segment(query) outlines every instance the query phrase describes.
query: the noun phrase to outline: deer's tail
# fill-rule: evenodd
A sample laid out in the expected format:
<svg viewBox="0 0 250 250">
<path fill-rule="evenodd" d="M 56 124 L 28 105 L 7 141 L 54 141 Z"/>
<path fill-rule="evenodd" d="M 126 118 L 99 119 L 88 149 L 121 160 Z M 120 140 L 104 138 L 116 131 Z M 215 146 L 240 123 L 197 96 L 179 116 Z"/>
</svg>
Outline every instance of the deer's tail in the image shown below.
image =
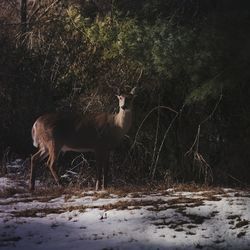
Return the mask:
<svg viewBox="0 0 250 250">
<path fill-rule="evenodd" d="M 34 147 L 38 147 L 39 143 L 38 142 L 37 133 L 36 122 L 35 122 L 32 128 L 32 129 L 31 133 Z"/>
</svg>

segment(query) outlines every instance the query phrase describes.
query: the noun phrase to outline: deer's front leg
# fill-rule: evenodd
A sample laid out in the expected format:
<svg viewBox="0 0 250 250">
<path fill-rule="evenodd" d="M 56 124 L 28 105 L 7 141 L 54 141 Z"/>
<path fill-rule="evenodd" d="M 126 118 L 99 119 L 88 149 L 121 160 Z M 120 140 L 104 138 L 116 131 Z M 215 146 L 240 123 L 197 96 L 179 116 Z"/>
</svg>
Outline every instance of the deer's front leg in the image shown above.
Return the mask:
<svg viewBox="0 0 250 250">
<path fill-rule="evenodd" d="M 101 157 L 101 153 L 97 151 L 96 154 L 96 184 L 95 189 L 96 191 L 100 190 L 102 181 L 102 168 Z"/>
<path fill-rule="evenodd" d="M 96 179 L 97 177 L 96 184 L 96 190 L 104 189 L 107 187 L 108 177 L 109 159 L 109 151 L 103 149 L 96 152 Z"/>
</svg>

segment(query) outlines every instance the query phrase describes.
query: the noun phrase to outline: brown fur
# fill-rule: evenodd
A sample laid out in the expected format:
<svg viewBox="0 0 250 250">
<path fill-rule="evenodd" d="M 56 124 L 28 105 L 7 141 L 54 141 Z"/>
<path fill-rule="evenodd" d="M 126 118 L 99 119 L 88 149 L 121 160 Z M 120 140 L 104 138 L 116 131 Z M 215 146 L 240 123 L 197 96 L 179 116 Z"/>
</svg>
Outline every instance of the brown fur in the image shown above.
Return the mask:
<svg viewBox="0 0 250 250">
<path fill-rule="evenodd" d="M 99 189 L 100 187 L 105 188 L 107 184 L 108 170 L 109 152 L 117 146 L 128 131 L 131 125 L 132 116 L 131 111 L 133 99 L 133 94 L 118 96 L 120 109 L 118 113 L 116 114 L 103 113 L 90 116 L 83 116 L 78 114 L 68 113 L 53 113 L 42 115 L 37 119 L 32 128 L 32 133 L 33 143 L 39 150 L 32 156 L 31 161 L 30 189 L 33 190 L 35 185 L 36 166 L 43 160 L 47 158 L 47 163 L 52 174 L 57 184 L 60 185 L 60 181 L 56 171 L 56 161 L 61 150 L 62 151 L 75 151 L 80 152 L 93 151 L 96 153 L 97 167 L 97 176 L 96 189 Z"/>
</svg>

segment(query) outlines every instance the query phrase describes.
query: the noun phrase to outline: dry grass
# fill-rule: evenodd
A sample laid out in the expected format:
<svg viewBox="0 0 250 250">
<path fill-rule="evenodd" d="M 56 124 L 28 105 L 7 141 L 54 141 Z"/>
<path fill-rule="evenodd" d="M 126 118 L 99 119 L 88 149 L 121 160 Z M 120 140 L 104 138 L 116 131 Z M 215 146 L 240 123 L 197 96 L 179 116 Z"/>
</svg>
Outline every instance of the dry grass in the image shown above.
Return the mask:
<svg viewBox="0 0 250 250">
<path fill-rule="evenodd" d="M 225 194 L 225 190 L 224 192 L 223 188 L 209 185 L 201 184 L 191 183 L 187 183 L 189 184 L 181 184 L 173 185 L 173 188 L 175 192 L 201 192 L 199 191 L 208 192 L 213 192 L 217 194 Z"/>
<path fill-rule="evenodd" d="M 107 192 L 104 191 L 102 192 L 97 192 L 93 193 L 93 200 L 104 199 L 108 199 L 112 198 L 111 195 L 111 193 L 106 191 Z"/>
<path fill-rule="evenodd" d="M 148 208 L 149 211 L 161 211 L 169 209 L 174 209 L 177 211 L 182 211 L 186 209 L 188 207 L 195 207 L 204 205 L 203 199 L 197 198 L 193 198 L 179 197 L 166 201 L 166 204 L 168 205 L 162 206 L 155 206 L 151 208 Z"/>
<path fill-rule="evenodd" d="M 176 212 L 178 212 L 182 214 L 183 218 L 175 220 L 168 220 L 170 219 L 169 217 L 157 218 L 157 220 L 161 220 L 160 221 L 153 223 L 153 224 L 159 228 L 163 228 L 166 226 L 171 229 L 173 229 L 176 231 L 183 231 L 192 229 L 197 227 L 197 225 L 202 224 L 203 224 L 204 221 L 209 219 L 212 217 L 199 216 L 201 215 L 186 213 L 183 209 L 181 210 L 177 209 Z M 187 231 L 187 234 L 193 234 L 193 232 L 189 231 Z"/>
<path fill-rule="evenodd" d="M 235 225 L 236 228 L 240 228 L 245 226 L 249 224 L 249 221 L 247 220 L 243 220 L 239 222 Z"/>
<path fill-rule="evenodd" d="M 207 200 L 217 200 L 216 196 L 221 195 L 226 196 L 227 194 L 222 188 L 218 187 L 214 187 L 206 185 L 198 185 L 193 183 L 189 184 L 183 184 L 173 185 L 171 191 L 166 189 L 171 188 L 164 183 L 153 183 L 151 182 L 146 185 L 136 185 L 116 186 L 112 186 L 106 189 L 105 192 L 94 192 L 94 194 L 87 193 L 89 191 L 93 191 L 93 189 L 87 188 L 81 188 L 78 186 L 73 186 L 60 188 L 60 187 L 53 186 L 39 187 L 39 185 L 33 193 L 32 191 L 32 196 L 59 196 L 64 195 L 66 200 L 71 198 L 72 195 L 80 197 L 88 196 L 93 195 L 96 199 L 105 198 L 111 198 L 109 194 L 116 195 L 119 197 L 125 197 L 129 194 L 131 198 L 139 198 L 145 195 L 154 194 L 155 196 L 158 194 L 167 196 L 174 193 L 186 191 L 187 192 L 198 192 L 203 191 L 203 196 L 207 196 Z M 0 198 L 4 198 L 12 196 L 15 194 L 21 194 L 29 192 L 27 188 L 23 186 L 17 187 L 15 188 L 9 188 L 3 191 L 0 191 Z M 238 196 L 243 196 L 239 192 Z M 248 194 L 243 194 L 248 198 Z"/>
<path fill-rule="evenodd" d="M 158 200 L 135 200 L 119 201 L 115 203 L 102 206 L 102 209 L 108 210 L 115 209 L 119 210 L 123 210 L 128 209 L 126 210 L 135 209 L 140 209 L 140 208 L 148 206 L 153 207 L 157 207 L 161 204 L 166 204 L 166 201 L 165 201 L 161 199 L 156 199 Z"/>
<path fill-rule="evenodd" d="M 240 221 L 241 220 L 240 215 L 231 215 L 227 217 L 227 219 L 232 220 L 236 220 Z"/>
<path fill-rule="evenodd" d="M 5 190 L 0 190 L 0 198 L 7 198 L 15 195 L 16 194 L 22 194 L 26 193 L 26 190 L 22 188 L 18 187 L 9 187 L 7 188 L 3 189 Z"/>
<path fill-rule="evenodd" d="M 34 191 L 32 193 L 33 197 L 34 196 L 40 195 L 51 196 L 49 195 L 54 196 L 68 195 L 72 194 L 77 195 L 82 193 L 82 190 L 78 188 L 70 187 L 41 187 L 43 188 L 38 188 Z"/>
<path fill-rule="evenodd" d="M 197 224 L 201 224 L 206 220 L 210 219 L 213 216 L 207 216 L 209 217 L 198 215 L 199 214 L 194 214 L 188 213 L 184 211 L 181 211 L 183 212 L 179 212 L 184 216 L 186 217 L 191 221 L 188 223 Z"/>
<path fill-rule="evenodd" d="M 184 204 L 188 204 L 192 203 L 197 204 L 201 204 L 199 203 L 203 204 L 203 200 L 199 198 L 190 198 L 182 196 L 180 196 L 180 197 L 172 199 L 168 201 L 168 205 Z"/>
<path fill-rule="evenodd" d="M 237 229 L 237 231 L 239 230 L 241 231 L 237 233 L 237 237 L 240 238 L 244 236 L 245 236 L 246 232 L 246 228 L 248 227 L 249 223 L 249 221 L 244 219 L 242 220 L 241 216 L 236 214 L 235 215 L 231 215 L 226 218 L 231 221 L 227 222 L 231 225 L 233 225 L 229 228 L 233 230 Z"/>
<path fill-rule="evenodd" d="M 208 218 L 200 218 L 185 213 L 186 207 L 195 207 L 204 205 L 204 201 L 219 201 L 221 197 L 227 195 L 225 191 L 219 188 L 203 187 L 191 184 L 193 185 L 180 185 L 171 190 L 162 190 L 160 185 L 155 189 L 149 188 L 146 186 L 135 187 L 131 186 L 123 188 L 116 188 L 112 187 L 107 189 L 106 191 L 94 192 L 89 189 L 82 190 L 82 189 L 73 187 L 65 188 L 61 188 L 57 187 L 53 188 L 44 188 L 38 187 L 33 193 L 28 193 L 23 189 L 6 189 L 2 195 L 2 197 L 12 197 L 15 193 L 20 195 L 14 199 L 7 201 L 2 201 L 0 205 L 5 205 L 19 202 L 30 202 L 34 200 L 41 202 L 48 202 L 52 199 L 63 196 L 66 203 L 71 199 L 82 198 L 90 195 L 92 200 L 105 199 L 111 199 L 110 203 L 102 206 L 78 206 L 80 205 L 54 208 L 43 208 L 26 210 L 12 213 L 17 217 L 30 217 L 45 216 L 50 213 L 62 213 L 68 211 L 78 210 L 83 213 L 88 208 L 98 208 L 104 210 L 110 210 L 115 209 L 120 210 L 129 209 L 139 209 L 143 207 L 151 211 L 160 211 L 168 209 L 174 209 L 186 217 L 194 223 L 203 223 L 201 222 Z M 204 191 L 204 192 L 199 193 L 199 197 L 194 198 L 181 195 L 178 193 L 180 190 L 189 192 Z M 153 194 L 155 198 L 158 196 L 164 196 L 168 197 L 174 194 L 174 198 L 166 200 L 160 198 L 158 199 L 148 199 L 144 196 Z M 237 219 L 239 224 L 236 227 L 247 226 L 246 221 L 242 222 L 242 220 L 236 216 L 235 218 L 229 216 L 228 219 L 231 220 Z M 112 203 L 113 197 L 117 198 L 126 197 L 129 199 Z M 212 218 L 219 212 L 215 211 L 211 215 Z"/>
<path fill-rule="evenodd" d="M 21 211 L 13 211 L 12 214 L 16 217 L 44 217 L 49 214 L 59 214 L 67 212 L 71 212 L 77 210 L 80 212 L 85 212 L 87 208 L 97 208 L 97 206 L 82 206 L 77 205 L 75 206 L 60 207 L 52 208 L 47 208 L 49 207 L 43 208 L 34 208 Z"/>
<path fill-rule="evenodd" d="M 160 204 L 164 204 L 167 203 L 163 200 L 157 199 L 159 200 L 136 200 L 120 201 L 100 206 L 95 205 L 81 206 L 77 205 L 75 206 L 71 206 L 52 208 L 34 208 L 21 211 L 13 211 L 12 214 L 16 217 L 43 217 L 47 215 L 48 214 L 53 214 L 57 213 L 58 214 L 63 213 L 68 211 L 70 212 L 76 210 L 80 212 L 84 212 L 89 208 L 98 208 L 102 210 L 106 210 L 106 211 L 115 209 L 118 210 L 123 210 L 140 209 L 141 207 L 150 206 L 156 207 Z"/>
<path fill-rule="evenodd" d="M 36 201 L 43 202 L 47 202 L 54 198 L 58 197 L 56 196 L 38 196 L 34 197 L 22 197 L 11 200 L 4 201 L 0 201 L 0 205 L 7 205 L 14 204 L 20 202 L 29 202 Z"/>
<path fill-rule="evenodd" d="M 233 196 L 238 197 L 245 197 L 249 198 L 250 196 L 250 190 L 248 189 L 243 191 L 245 192 L 243 193 L 237 193 L 239 192 L 235 193 L 235 195 Z"/>
<path fill-rule="evenodd" d="M 238 239 L 239 238 L 241 238 L 241 237 L 246 235 L 246 232 L 244 231 L 237 234 Z"/>
<path fill-rule="evenodd" d="M 59 208 L 31 208 L 33 209 L 29 209 L 21 211 L 13 211 L 12 214 L 16 217 L 44 217 L 48 214 L 56 214 L 64 212 L 64 210 Z"/>
<path fill-rule="evenodd" d="M 177 227 L 182 226 L 189 223 L 189 222 L 185 220 L 181 220 L 177 221 L 178 220 L 172 221 L 174 220 L 166 221 L 167 218 L 163 218 L 161 220 L 163 221 L 159 222 L 152 223 L 156 226 L 158 226 L 158 228 L 163 226 L 167 226 L 172 229 L 176 229 Z"/>
<path fill-rule="evenodd" d="M 225 196 L 228 197 L 228 195 L 225 191 L 221 190 L 223 191 L 219 190 L 210 190 L 210 191 L 202 193 L 202 195 L 204 198 L 204 200 L 211 201 L 217 201 L 221 200 L 222 195 L 224 198 Z M 219 195 L 220 197 L 217 196 Z"/>
</svg>

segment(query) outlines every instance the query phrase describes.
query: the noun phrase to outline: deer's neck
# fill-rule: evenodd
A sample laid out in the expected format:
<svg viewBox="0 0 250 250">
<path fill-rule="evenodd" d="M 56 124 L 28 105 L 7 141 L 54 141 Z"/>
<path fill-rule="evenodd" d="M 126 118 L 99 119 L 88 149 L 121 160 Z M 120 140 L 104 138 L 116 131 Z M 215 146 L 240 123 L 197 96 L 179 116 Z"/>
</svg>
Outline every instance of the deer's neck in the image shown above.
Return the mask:
<svg viewBox="0 0 250 250">
<path fill-rule="evenodd" d="M 123 132 L 124 134 L 127 133 L 131 126 L 132 120 L 132 113 L 130 109 L 124 110 L 121 107 L 119 111 L 115 116 L 114 119 L 115 126 L 119 127 Z"/>
</svg>

